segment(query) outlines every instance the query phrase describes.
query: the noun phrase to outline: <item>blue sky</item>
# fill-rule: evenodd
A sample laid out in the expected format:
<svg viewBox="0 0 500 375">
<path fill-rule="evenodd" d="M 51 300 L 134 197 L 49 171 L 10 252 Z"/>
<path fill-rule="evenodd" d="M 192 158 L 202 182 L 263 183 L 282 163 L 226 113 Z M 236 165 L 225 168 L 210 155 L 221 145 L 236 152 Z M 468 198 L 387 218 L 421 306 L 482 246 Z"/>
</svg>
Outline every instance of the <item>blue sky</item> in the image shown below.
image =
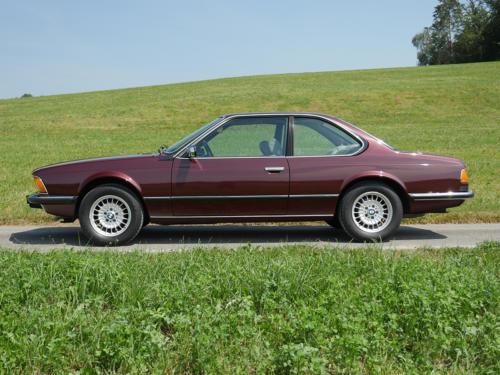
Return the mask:
<svg viewBox="0 0 500 375">
<path fill-rule="evenodd" d="M 416 50 L 411 44 L 411 37 L 432 22 L 432 12 L 438 0 L 399 0 L 297 1 L 293 0 L 211 1 L 180 0 L 176 1 L 105 1 L 60 1 L 0 0 L 0 98 L 20 97 L 25 92 L 35 96 L 151 85 L 247 75 L 410 66 L 416 65 Z"/>
</svg>

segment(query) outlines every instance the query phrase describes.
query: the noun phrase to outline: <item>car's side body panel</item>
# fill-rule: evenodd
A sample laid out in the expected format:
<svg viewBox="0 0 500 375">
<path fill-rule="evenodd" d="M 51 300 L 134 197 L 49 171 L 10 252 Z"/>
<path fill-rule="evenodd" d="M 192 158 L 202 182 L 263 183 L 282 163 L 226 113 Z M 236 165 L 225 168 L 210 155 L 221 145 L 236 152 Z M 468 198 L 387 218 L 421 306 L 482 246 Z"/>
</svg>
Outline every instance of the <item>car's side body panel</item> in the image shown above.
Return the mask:
<svg viewBox="0 0 500 375">
<path fill-rule="evenodd" d="M 313 212 L 318 214 L 333 215 L 336 207 L 342 181 L 345 176 L 346 172 L 343 166 L 348 158 L 331 156 L 327 157 L 289 157 L 288 161 L 290 168 L 290 197 L 288 207 L 288 214 L 295 215 L 308 214 Z"/>
<path fill-rule="evenodd" d="M 289 185 L 289 170 L 287 160 L 283 157 L 245 157 L 241 158 L 200 158 L 196 159 L 180 158 L 175 159 L 172 171 L 172 193 L 173 215 L 178 216 L 200 215 L 213 216 L 240 215 L 281 215 L 286 214 Z M 276 170 L 267 171 L 267 169 L 275 168 Z"/>
<path fill-rule="evenodd" d="M 406 212 L 410 214 L 439 211 L 462 204 L 465 198 L 472 196 L 467 183 L 460 182 L 460 172 L 465 166 L 459 159 L 441 156 L 402 152 L 394 150 L 357 128 L 339 119 L 326 115 L 300 114 L 300 116 L 317 116 L 349 131 L 361 140 L 363 146 L 359 153 L 351 156 L 293 156 L 289 151 L 285 157 L 197 158 L 189 159 L 181 152 L 169 157 L 157 154 L 123 156 L 62 163 L 37 169 L 32 174 L 41 177 L 49 193 L 28 197 L 28 202 L 34 207 L 42 206 L 48 213 L 72 220 L 77 216 L 78 204 L 84 194 L 98 183 L 118 182 L 134 191 L 143 203 L 151 222 L 164 223 L 186 223 L 242 221 L 279 221 L 328 219 L 334 215 L 338 203 L 345 191 L 358 182 L 373 179 L 387 182 L 401 195 Z M 227 115 L 227 117 L 250 116 L 252 114 Z M 278 170 L 266 171 L 267 166 Z M 297 114 L 289 113 L 290 118 Z"/>
</svg>

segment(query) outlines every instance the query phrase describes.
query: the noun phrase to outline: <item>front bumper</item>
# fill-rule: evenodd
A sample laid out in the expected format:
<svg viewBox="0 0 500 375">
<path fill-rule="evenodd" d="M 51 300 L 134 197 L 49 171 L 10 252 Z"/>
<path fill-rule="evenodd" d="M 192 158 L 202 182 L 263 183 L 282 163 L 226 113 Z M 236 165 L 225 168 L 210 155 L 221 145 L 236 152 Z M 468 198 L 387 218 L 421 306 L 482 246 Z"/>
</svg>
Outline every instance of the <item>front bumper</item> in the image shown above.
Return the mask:
<svg viewBox="0 0 500 375">
<path fill-rule="evenodd" d="M 475 194 L 471 191 L 464 192 L 452 192 L 418 193 L 410 193 L 409 195 L 413 200 L 418 201 L 441 200 L 462 200 L 472 198 Z"/>
<path fill-rule="evenodd" d="M 26 196 L 27 202 L 31 208 L 41 208 L 46 205 L 72 205 L 77 202 L 78 196 L 51 196 L 47 194 L 35 194 Z"/>
</svg>

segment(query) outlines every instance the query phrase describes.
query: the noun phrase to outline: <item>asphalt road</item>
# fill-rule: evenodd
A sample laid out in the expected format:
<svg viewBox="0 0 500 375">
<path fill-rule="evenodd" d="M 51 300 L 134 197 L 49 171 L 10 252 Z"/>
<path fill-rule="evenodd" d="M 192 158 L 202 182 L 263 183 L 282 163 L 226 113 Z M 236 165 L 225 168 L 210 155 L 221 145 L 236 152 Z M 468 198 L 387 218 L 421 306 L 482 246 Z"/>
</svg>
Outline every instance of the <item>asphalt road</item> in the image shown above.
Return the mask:
<svg viewBox="0 0 500 375">
<path fill-rule="evenodd" d="M 255 225 L 249 226 L 229 225 L 163 226 L 151 225 L 144 228 L 132 245 L 115 248 L 124 251 L 139 249 L 149 251 L 167 251 L 187 249 L 199 246 L 212 247 L 234 247 L 250 243 L 255 245 L 270 246 L 285 244 L 308 244 L 322 246 L 362 247 L 367 245 L 352 242 L 342 231 L 333 229 L 327 225 L 307 226 L 273 226 Z M 500 224 L 439 224 L 435 225 L 402 225 L 392 240 L 376 245 L 386 249 L 411 249 L 419 247 L 437 248 L 458 246 L 473 247 L 482 241 L 500 241 Z M 0 226 L 0 248 L 35 250 L 42 250 L 69 248 L 78 249 L 107 250 L 102 247 L 92 247 L 78 226 Z"/>
</svg>

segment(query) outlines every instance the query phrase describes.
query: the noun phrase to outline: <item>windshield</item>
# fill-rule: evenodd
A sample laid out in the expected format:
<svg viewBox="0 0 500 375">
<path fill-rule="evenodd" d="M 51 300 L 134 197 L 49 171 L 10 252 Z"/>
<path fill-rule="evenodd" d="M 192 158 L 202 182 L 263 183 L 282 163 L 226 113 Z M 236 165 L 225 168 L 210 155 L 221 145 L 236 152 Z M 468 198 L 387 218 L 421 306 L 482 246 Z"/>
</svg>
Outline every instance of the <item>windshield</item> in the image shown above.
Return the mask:
<svg viewBox="0 0 500 375">
<path fill-rule="evenodd" d="M 190 142 L 204 132 L 222 120 L 222 117 L 220 117 L 216 119 L 200 128 L 186 137 L 182 139 L 168 148 L 166 152 L 169 153 L 174 153 Z"/>
</svg>

